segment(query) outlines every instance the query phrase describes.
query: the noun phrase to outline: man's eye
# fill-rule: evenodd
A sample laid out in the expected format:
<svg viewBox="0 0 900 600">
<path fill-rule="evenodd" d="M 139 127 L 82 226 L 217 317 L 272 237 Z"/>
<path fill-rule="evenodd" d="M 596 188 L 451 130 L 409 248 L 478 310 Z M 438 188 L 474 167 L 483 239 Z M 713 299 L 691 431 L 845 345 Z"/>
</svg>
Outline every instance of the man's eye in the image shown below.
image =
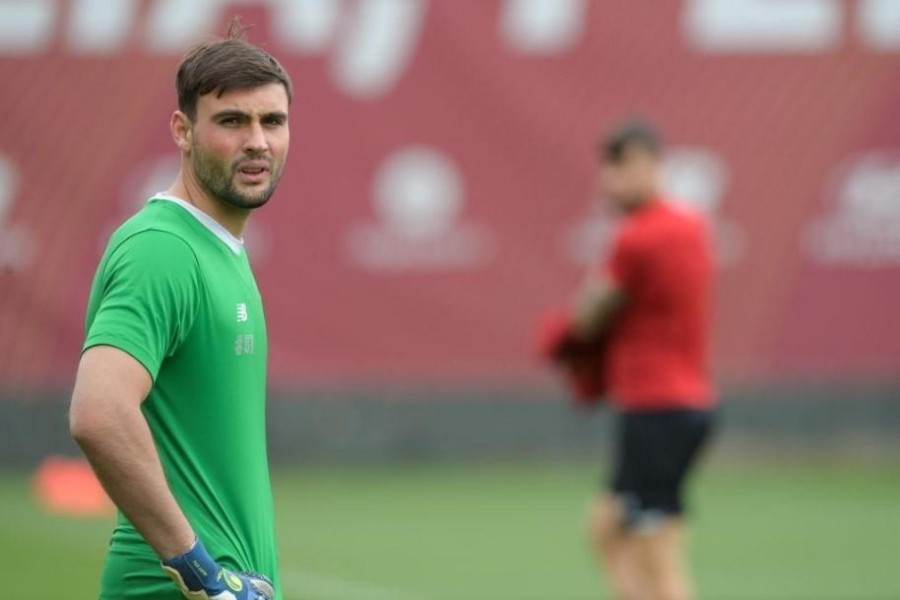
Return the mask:
<svg viewBox="0 0 900 600">
<path fill-rule="evenodd" d="M 284 119 L 277 117 L 272 117 L 264 120 L 264 124 L 271 126 L 279 126 L 284 124 Z"/>
<path fill-rule="evenodd" d="M 240 123 L 239 119 L 235 117 L 229 117 L 221 120 L 220 119 L 220 124 L 228 126 L 232 126 L 237 125 Z"/>
</svg>

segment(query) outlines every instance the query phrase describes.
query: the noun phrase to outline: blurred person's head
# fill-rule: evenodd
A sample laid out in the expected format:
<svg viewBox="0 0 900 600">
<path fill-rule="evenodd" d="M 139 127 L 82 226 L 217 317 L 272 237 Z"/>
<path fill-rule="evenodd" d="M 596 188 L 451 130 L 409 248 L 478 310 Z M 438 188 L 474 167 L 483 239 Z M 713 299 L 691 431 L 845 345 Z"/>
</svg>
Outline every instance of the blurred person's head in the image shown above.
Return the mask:
<svg viewBox="0 0 900 600">
<path fill-rule="evenodd" d="M 639 120 L 631 120 L 612 129 L 602 140 L 598 148 L 599 158 L 599 192 L 602 198 L 609 199 L 617 210 L 624 212 L 631 212 L 640 208 L 657 196 L 660 190 L 660 159 L 662 143 L 659 135 L 653 126 Z"/>
<path fill-rule="evenodd" d="M 254 209 L 266 203 L 274 191 L 282 173 L 289 145 L 288 110 L 292 97 L 292 86 L 289 76 L 277 60 L 262 49 L 242 39 L 244 30 L 235 19 L 225 38 L 198 44 L 185 55 L 178 68 L 176 82 L 179 109 L 173 115 L 171 125 L 173 136 L 182 154 L 182 175 L 214 201 L 238 209 Z"/>
</svg>

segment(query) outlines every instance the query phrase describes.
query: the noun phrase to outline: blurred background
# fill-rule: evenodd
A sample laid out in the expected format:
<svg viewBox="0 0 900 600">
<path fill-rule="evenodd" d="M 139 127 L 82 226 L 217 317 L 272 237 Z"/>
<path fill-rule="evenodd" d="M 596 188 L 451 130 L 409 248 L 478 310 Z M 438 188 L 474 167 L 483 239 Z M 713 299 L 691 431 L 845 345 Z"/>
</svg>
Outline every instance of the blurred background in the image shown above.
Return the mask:
<svg viewBox="0 0 900 600">
<path fill-rule="evenodd" d="M 179 162 L 166 125 L 175 106 L 174 73 L 182 52 L 194 42 L 221 31 L 235 13 L 253 26 L 248 35 L 280 59 L 295 80 L 291 152 L 279 191 L 252 220 L 246 242 L 266 305 L 270 344 L 270 433 L 287 600 L 575 600 L 604 597 L 581 535 L 583 507 L 601 483 L 607 457 L 609 418 L 572 412 L 560 385 L 534 355 L 533 322 L 543 309 L 566 298 L 586 269 L 600 260 L 616 224 L 595 202 L 594 145 L 606 127 L 625 116 L 641 114 L 659 125 L 669 143 L 665 177 L 672 196 L 709 216 L 715 228 L 719 273 L 714 353 L 723 402 L 719 440 L 697 484 L 695 556 L 702 598 L 718 600 L 900 599 L 896 568 L 900 545 L 900 2 L 891 0 L 86 0 L 0 0 L 0 559 L 27 574 L 57 556 L 68 599 L 93 598 L 111 518 L 78 519 L 50 511 L 39 468 L 48 457 L 77 457 L 66 427 L 67 402 L 79 353 L 90 280 L 109 234 L 151 195 L 171 184 Z M 52 597 L 30 584 L 10 596 L 22 600 Z"/>
</svg>

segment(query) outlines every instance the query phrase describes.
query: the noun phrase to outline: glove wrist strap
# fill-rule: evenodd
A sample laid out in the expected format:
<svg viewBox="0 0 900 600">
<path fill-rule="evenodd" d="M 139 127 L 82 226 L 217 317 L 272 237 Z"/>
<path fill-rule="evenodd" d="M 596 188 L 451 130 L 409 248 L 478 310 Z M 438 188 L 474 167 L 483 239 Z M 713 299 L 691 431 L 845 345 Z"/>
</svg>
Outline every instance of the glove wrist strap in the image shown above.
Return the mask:
<svg viewBox="0 0 900 600">
<path fill-rule="evenodd" d="M 225 583 L 222 579 L 221 568 L 209 554 L 199 539 L 195 537 L 194 545 L 185 553 L 162 561 L 163 566 L 177 571 L 187 588 L 192 591 L 204 590 L 211 591 L 220 591 L 225 589 Z"/>
</svg>

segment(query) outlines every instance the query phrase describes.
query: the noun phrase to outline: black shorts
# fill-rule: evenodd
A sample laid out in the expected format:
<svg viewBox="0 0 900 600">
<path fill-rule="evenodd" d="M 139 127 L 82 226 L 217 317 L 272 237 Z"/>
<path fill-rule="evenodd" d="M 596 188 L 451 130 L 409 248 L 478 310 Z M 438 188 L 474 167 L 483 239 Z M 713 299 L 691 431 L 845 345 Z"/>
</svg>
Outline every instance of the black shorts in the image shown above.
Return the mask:
<svg viewBox="0 0 900 600">
<path fill-rule="evenodd" d="M 683 485 L 690 470 L 710 436 L 713 426 L 713 411 L 679 409 L 641 413 L 624 413 L 618 416 L 614 465 L 610 486 L 611 492 L 623 502 L 625 526 L 633 528 L 649 527 L 667 517 L 680 515 L 684 512 Z"/>
</svg>

